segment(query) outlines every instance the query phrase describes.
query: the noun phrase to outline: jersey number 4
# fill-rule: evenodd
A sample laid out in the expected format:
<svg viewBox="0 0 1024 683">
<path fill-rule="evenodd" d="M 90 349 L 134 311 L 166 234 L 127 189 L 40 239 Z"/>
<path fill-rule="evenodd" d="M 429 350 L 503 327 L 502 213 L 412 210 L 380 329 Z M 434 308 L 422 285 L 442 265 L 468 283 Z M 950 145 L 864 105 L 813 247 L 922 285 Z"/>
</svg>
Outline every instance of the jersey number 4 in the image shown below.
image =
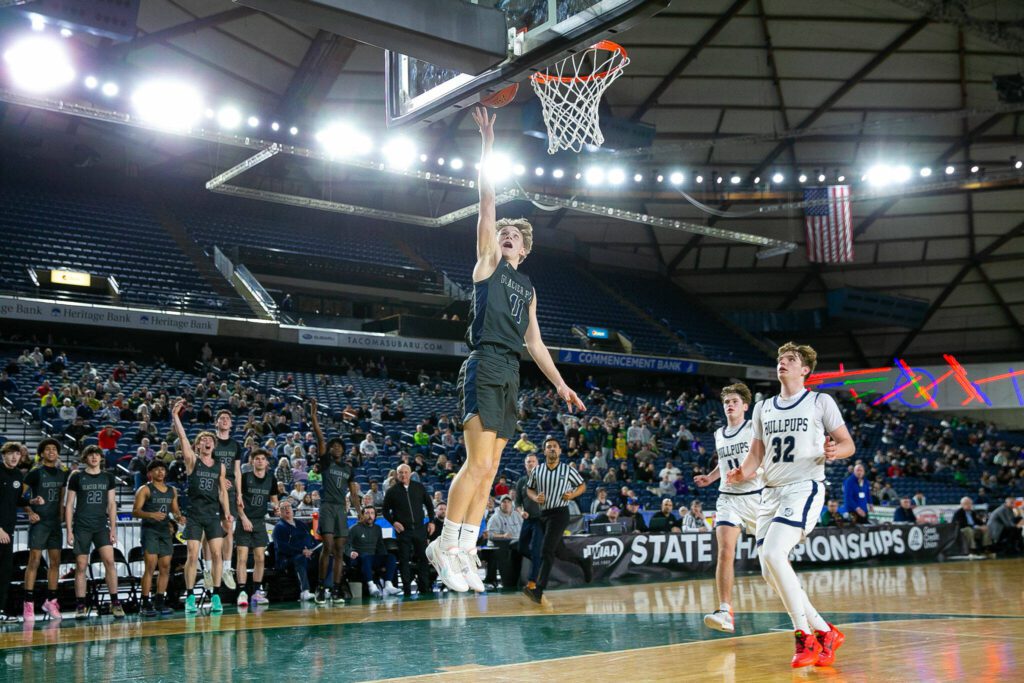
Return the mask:
<svg viewBox="0 0 1024 683">
<path fill-rule="evenodd" d="M 795 438 L 792 436 L 786 436 L 785 438 L 779 437 L 772 438 L 771 447 L 774 453 L 772 460 L 773 463 L 786 462 L 793 462 L 794 458 Z"/>
</svg>

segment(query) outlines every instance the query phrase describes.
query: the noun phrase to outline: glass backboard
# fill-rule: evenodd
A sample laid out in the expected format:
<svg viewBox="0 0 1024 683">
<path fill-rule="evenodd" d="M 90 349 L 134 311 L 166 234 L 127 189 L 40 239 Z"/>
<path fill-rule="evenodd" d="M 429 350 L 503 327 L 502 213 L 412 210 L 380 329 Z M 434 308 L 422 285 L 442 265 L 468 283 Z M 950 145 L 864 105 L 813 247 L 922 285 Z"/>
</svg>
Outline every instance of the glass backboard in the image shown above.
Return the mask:
<svg viewBox="0 0 1024 683">
<path fill-rule="evenodd" d="M 483 4 L 505 12 L 508 32 L 508 58 L 494 68 L 476 75 L 462 73 L 407 56 L 395 51 L 386 51 L 386 93 L 387 123 L 390 128 L 424 125 L 437 121 L 464 107 L 473 105 L 483 96 L 525 79 L 533 72 L 601 39 L 610 38 L 667 7 L 672 0 L 476 0 L 475 4 Z"/>
</svg>

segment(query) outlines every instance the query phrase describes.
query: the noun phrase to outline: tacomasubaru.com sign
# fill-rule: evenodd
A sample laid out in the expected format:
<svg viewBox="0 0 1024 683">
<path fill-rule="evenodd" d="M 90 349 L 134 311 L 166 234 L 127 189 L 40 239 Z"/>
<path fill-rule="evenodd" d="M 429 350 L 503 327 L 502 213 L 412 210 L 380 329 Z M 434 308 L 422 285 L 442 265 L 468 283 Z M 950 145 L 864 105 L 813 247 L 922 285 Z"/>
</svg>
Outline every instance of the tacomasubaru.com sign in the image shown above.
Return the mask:
<svg viewBox="0 0 1024 683">
<path fill-rule="evenodd" d="M 298 342 L 303 345 L 310 345 L 360 349 L 384 352 L 398 352 L 456 356 L 468 355 L 469 351 L 464 342 L 405 337 L 376 333 L 356 332 L 303 327 L 297 327 Z"/>
<path fill-rule="evenodd" d="M 700 366 L 697 362 L 664 357 L 648 356 L 566 349 L 559 349 L 558 354 L 559 363 L 565 363 L 598 367 L 684 374 L 695 374 Z"/>
<path fill-rule="evenodd" d="M 91 325 L 95 326 L 209 335 L 217 335 L 219 320 L 215 317 L 161 312 L 62 302 L 52 302 L 6 297 L 0 297 L 0 319 L 11 319 Z"/>
</svg>

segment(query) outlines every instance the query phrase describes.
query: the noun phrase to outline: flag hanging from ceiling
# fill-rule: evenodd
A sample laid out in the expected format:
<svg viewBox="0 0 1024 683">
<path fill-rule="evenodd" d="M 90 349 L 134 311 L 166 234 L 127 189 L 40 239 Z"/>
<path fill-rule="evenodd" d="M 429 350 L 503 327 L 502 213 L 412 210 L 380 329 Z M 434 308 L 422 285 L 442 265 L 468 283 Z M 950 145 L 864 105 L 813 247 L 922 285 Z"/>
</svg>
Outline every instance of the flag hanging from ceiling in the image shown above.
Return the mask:
<svg viewBox="0 0 1024 683">
<path fill-rule="evenodd" d="M 804 200 L 811 203 L 805 207 L 806 240 L 808 261 L 818 263 L 848 263 L 854 260 L 852 220 L 850 202 L 850 187 L 846 185 L 809 188 L 804 190 Z"/>
</svg>

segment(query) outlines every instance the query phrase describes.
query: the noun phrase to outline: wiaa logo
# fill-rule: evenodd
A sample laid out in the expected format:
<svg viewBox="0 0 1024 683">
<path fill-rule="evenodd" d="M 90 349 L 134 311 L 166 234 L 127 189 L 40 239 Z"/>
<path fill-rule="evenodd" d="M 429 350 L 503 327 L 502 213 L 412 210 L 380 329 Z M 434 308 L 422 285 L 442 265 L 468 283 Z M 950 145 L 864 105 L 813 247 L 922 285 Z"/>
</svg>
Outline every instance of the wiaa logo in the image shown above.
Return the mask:
<svg viewBox="0 0 1024 683">
<path fill-rule="evenodd" d="M 907 539 L 907 545 L 911 551 L 920 551 L 924 546 L 924 533 L 921 527 L 915 526 L 909 528 Z"/>
<path fill-rule="evenodd" d="M 583 549 L 583 559 L 591 558 L 596 566 L 603 566 L 612 564 L 621 557 L 624 549 L 623 542 L 617 538 L 606 538 L 589 545 Z"/>
</svg>

